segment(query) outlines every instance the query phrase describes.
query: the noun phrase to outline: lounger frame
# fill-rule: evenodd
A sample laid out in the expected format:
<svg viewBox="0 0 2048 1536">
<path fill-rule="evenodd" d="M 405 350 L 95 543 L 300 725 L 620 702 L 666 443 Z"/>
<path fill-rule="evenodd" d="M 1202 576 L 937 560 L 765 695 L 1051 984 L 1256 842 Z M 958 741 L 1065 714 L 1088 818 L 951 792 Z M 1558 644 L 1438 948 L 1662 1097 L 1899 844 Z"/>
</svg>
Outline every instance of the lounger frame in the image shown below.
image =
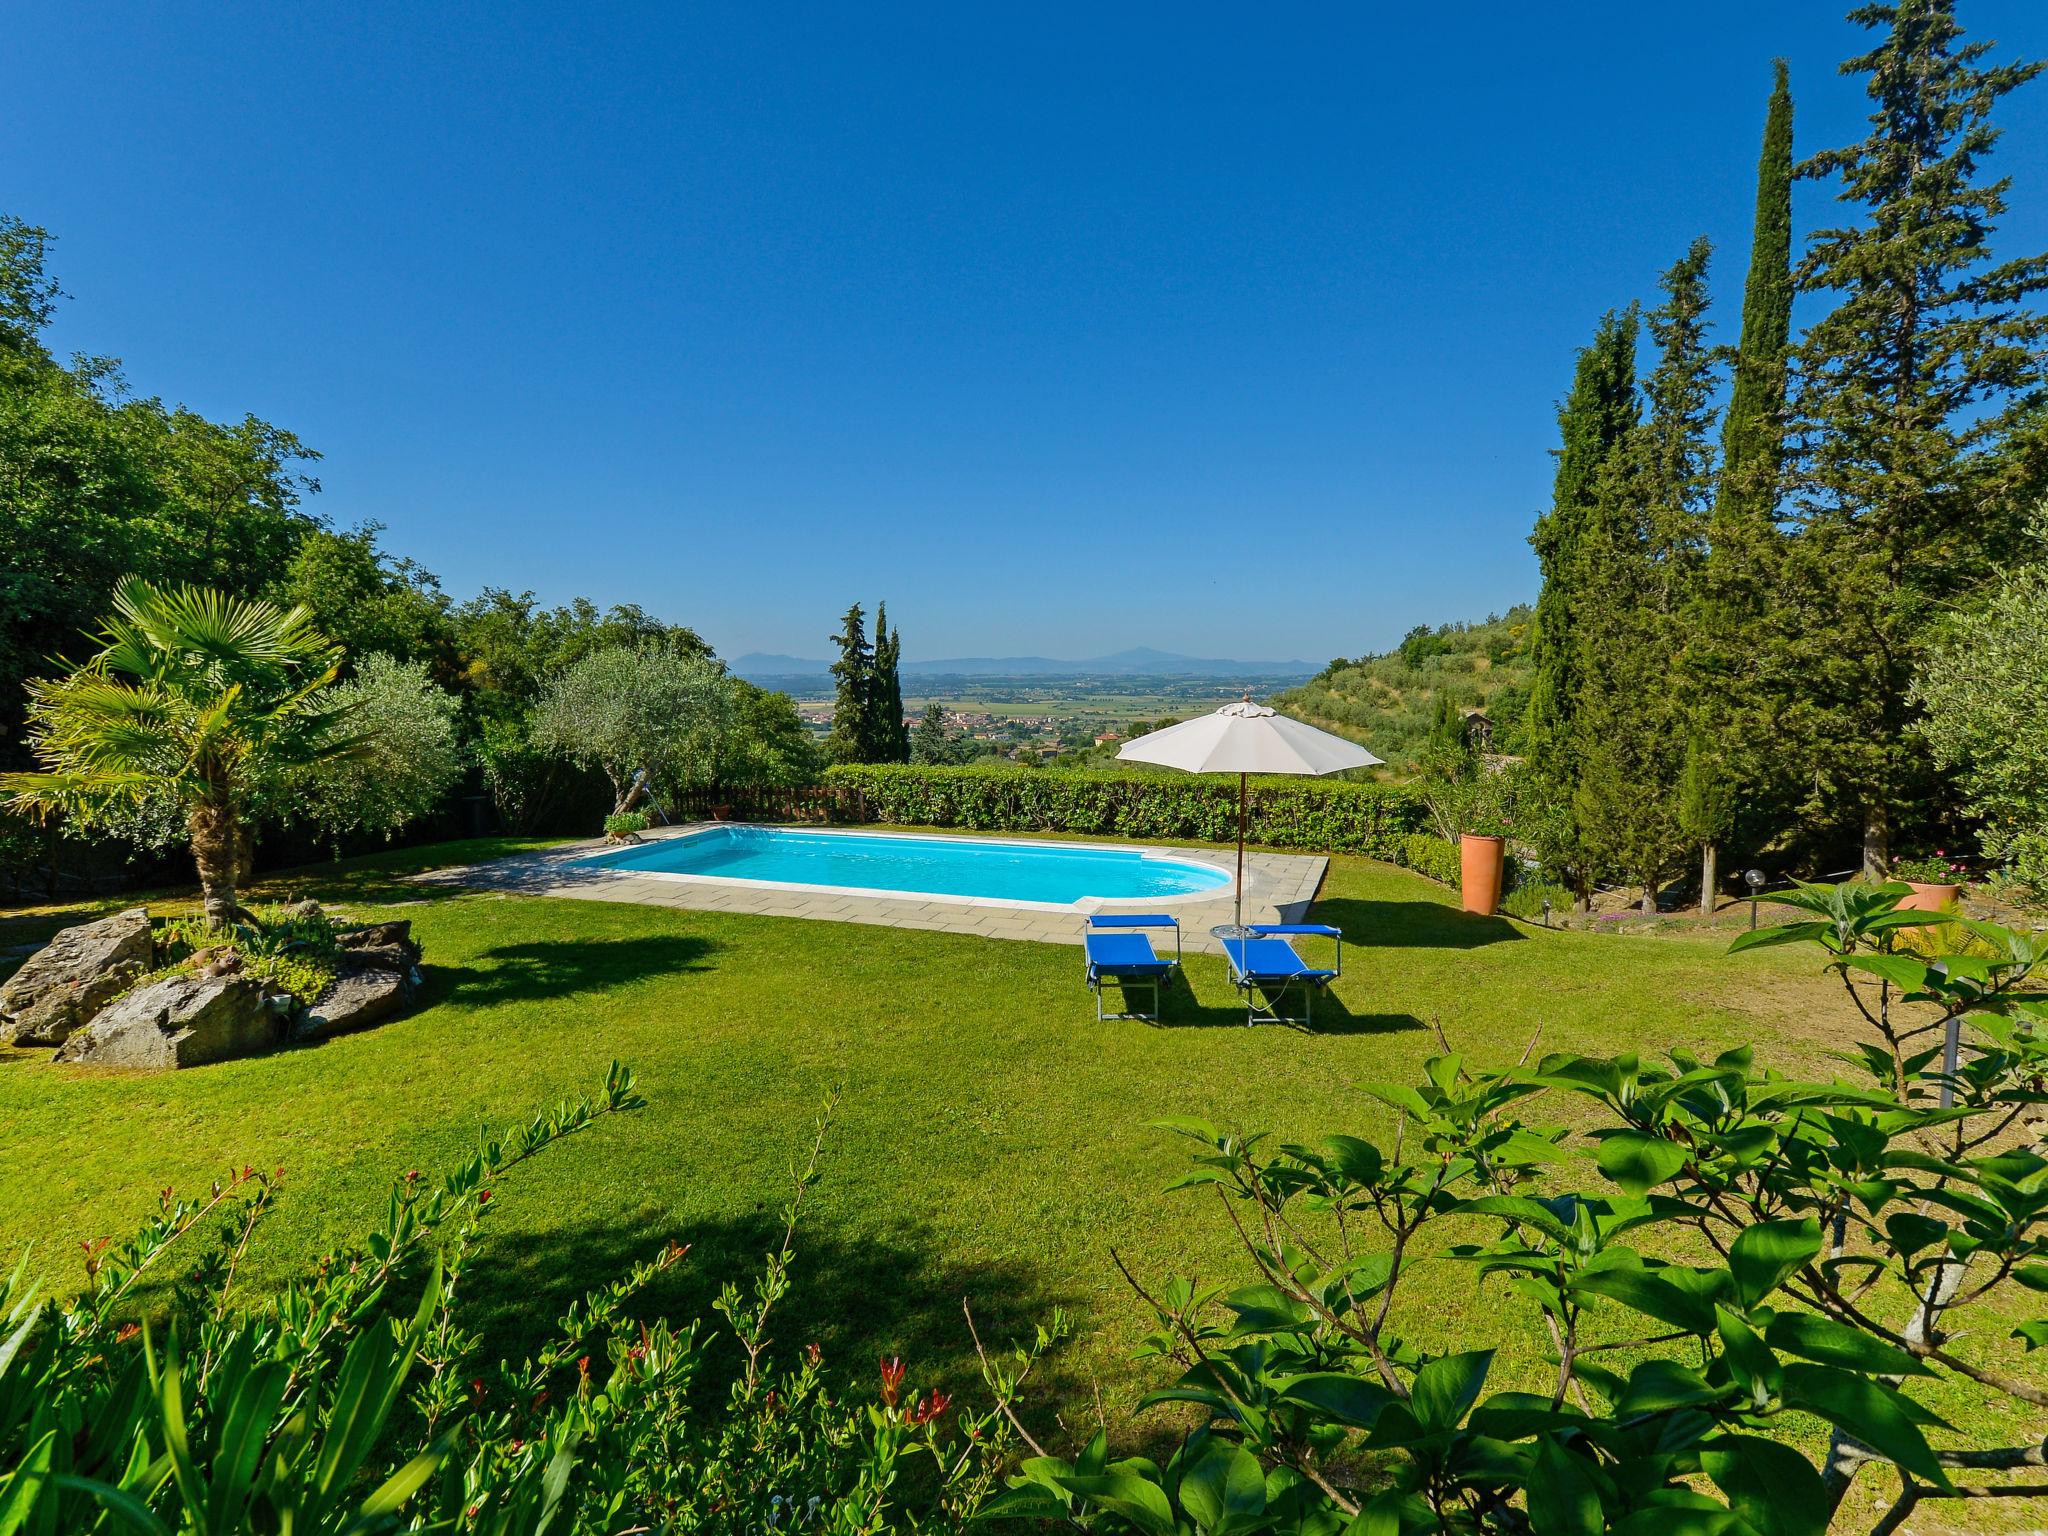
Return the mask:
<svg viewBox="0 0 2048 1536">
<path fill-rule="evenodd" d="M 1159 1023 L 1163 1012 L 1163 983 L 1182 964 L 1182 936 L 1178 920 L 1166 914 L 1096 914 L 1089 917 L 1086 931 L 1170 928 L 1175 938 L 1175 956 L 1168 962 L 1154 950 L 1156 969 L 1138 975 L 1100 966 L 1088 955 L 1084 932 L 1084 965 L 1086 981 L 1094 995 L 1097 1022 L 1128 1019 Z M 1106 983 L 1117 985 L 1126 1010 L 1131 1010 L 1131 992 L 1150 988 L 1152 1011 L 1105 1012 L 1104 993 Z"/>
<path fill-rule="evenodd" d="M 1226 942 L 1225 953 L 1233 984 L 1245 999 L 1247 1010 L 1246 1024 L 1273 1023 L 1312 1027 L 1313 999 L 1318 992 L 1324 992 L 1342 973 L 1342 933 L 1333 926 L 1313 924 L 1248 924 L 1249 935 L 1258 938 L 1328 937 L 1336 942 L 1334 966 L 1327 970 L 1305 966 L 1289 973 L 1248 972 L 1240 967 L 1238 956 Z M 1281 1012 L 1290 991 L 1301 989 L 1303 1012 L 1298 1016 Z"/>
</svg>

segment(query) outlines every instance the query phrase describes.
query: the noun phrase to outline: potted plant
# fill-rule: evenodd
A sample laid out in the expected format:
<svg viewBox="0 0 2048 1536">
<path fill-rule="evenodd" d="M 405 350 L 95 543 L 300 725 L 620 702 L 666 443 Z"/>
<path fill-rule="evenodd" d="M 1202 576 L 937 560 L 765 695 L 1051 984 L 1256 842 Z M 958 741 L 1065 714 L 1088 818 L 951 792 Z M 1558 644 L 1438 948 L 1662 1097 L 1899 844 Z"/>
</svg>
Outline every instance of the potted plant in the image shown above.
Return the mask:
<svg viewBox="0 0 2048 1536">
<path fill-rule="evenodd" d="M 1898 900 L 1897 907 L 1901 910 L 1936 912 L 1952 912 L 1959 908 L 1966 872 L 1962 864 L 1952 860 L 1940 849 L 1932 854 L 1893 862 L 1890 872 L 1891 879 L 1906 886 L 1909 893 Z"/>
<path fill-rule="evenodd" d="M 642 841 L 640 834 L 646 831 L 651 821 L 646 813 L 635 812 L 609 814 L 603 824 L 605 841 L 609 844 L 632 844 Z"/>
<path fill-rule="evenodd" d="M 1497 910 L 1503 890 L 1506 846 L 1505 824 L 1489 818 L 1478 818 L 1471 829 L 1460 833 L 1460 900 L 1463 911 L 1490 916 Z"/>
<path fill-rule="evenodd" d="M 1512 831 L 1513 786 L 1507 774 L 1487 767 L 1462 739 L 1438 738 L 1424 752 L 1418 784 L 1440 836 L 1459 845 L 1460 903 L 1464 911 L 1485 915 L 1496 913 L 1503 893 L 1507 837 Z"/>
<path fill-rule="evenodd" d="M 1490 916 L 1496 912 L 1503 896 L 1507 840 L 1512 831 L 1511 788 L 1503 773 L 1482 771 L 1463 784 L 1455 806 L 1460 854 L 1460 903 L 1463 911 Z"/>
</svg>

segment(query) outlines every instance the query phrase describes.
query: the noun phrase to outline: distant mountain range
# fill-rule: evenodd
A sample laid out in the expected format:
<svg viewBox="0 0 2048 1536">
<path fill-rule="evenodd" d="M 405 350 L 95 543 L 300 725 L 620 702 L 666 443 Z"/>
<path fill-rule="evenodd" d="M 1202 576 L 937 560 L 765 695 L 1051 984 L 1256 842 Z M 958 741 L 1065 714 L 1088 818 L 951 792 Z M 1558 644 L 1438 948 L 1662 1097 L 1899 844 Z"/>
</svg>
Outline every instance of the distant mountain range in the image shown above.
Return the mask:
<svg viewBox="0 0 2048 1536">
<path fill-rule="evenodd" d="M 972 657 L 902 662 L 900 670 L 906 676 L 1102 677 L 1313 677 L 1321 666 L 1303 661 L 1249 661 L 1193 657 L 1142 647 L 1093 658 L 1066 660 L 1043 657 Z M 777 654 L 751 653 L 731 662 L 732 671 L 751 682 L 830 676 L 830 662 Z"/>
</svg>

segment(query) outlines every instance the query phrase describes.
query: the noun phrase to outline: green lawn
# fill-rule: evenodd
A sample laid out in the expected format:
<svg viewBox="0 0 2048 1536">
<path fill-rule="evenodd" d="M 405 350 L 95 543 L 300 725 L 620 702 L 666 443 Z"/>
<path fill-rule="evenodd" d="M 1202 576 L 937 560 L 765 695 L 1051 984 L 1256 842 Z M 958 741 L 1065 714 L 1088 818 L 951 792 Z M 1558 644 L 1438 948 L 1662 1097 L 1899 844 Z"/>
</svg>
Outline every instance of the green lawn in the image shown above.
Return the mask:
<svg viewBox="0 0 2048 1536">
<path fill-rule="evenodd" d="M 1481 1063 L 1511 1063 L 1541 1026 L 1540 1051 L 1711 1050 L 1754 1040 L 1788 1070 L 1825 1071 L 1824 1050 L 1849 1035 L 1844 1008 L 1805 954 L 1777 949 L 1727 959 L 1724 940 L 1561 933 L 1456 913 L 1441 887 L 1366 859 L 1335 859 L 1316 915 L 1350 935 L 1338 1000 L 1311 1033 L 1244 1026 L 1219 960 L 1193 955 L 1165 1026 L 1094 1020 L 1076 949 L 951 935 L 589 902 L 426 892 L 392 878 L 416 853 L 277 883 L 371 916 L 410 916 L 429 960 L 428 1006 L 416 1016 L 314 1048 L 157 1078 L 93 1075 L 0 1050 L 0 1257 L 29 1241 L 52 1280 L 73 1281 L 79 1240 L 125 1231 L 149 1212 L 164 1185 L 191 1188 L 240 1163 L 285 1167 L 289 1185 L 253 1259 L 257 1276 L 274 1278 L 369 1220 L 393 1174 L 453 1159 L 486 1127 L 594 1086 L 612 1058 L 634 1066 L 651 1106 L 549 1154 L 506 1185 L 488 1256 L 471 1274 L 497 1338 L 513 1349 L 584 1288 L 671 1238 L 695 1245 L 667 1306 L 697 1306 L 754 1262 L 817 1104 L 834 1088 L 842 1094 L 780 1338 L 789 1346 L 814 1338 L 862 1371 L 877 1352 L 902 1352 L 918 1372 L 960 1377 L 971 1364 L 959 1303 L 970 1298 L 986 1333 L 1013 1333 L 1062 1305 L 1078 1324 L 1056 1381 L 1068 1410 L 1122 1415 L 1148 1370 L 1127 1360 L 1144 1320 L 1109 1261 L 1114 1246 L 1141 1277 L 1178 1269 L 1221 1280 L 1238 1274 L 1211 1206 L 1161 1189 L 1184 1164 L 1178 1145 L 1148 1121 L 1188 1113 L 1303 1137 L 1336 1130 L 1385 1134 L 1390 1116 L 1355 1087 L 1362 1080 L 1411 1078 L 1436 1047 L 1431 1021 Z M 1506 1371 L 1534 1369 L 1537 1351 L 1519 1306 L 1446 1263 L 1432 1280 L 1418 1344 L 1500 1342 Z"/>
</svg>

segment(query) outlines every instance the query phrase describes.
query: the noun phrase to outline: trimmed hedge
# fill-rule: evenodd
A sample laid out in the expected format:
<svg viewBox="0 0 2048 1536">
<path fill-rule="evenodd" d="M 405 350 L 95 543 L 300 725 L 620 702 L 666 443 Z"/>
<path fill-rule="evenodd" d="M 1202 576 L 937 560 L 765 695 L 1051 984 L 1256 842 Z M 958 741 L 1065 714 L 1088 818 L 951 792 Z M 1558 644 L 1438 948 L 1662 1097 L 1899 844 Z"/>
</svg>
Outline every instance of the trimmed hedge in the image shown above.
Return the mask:
<svg viewBox="0 0 2048 1536">
<path fill-rule="evenodd" d="M 1402 840 L 1399 861 L 1414 871 L 1445 884 L 1457 886 L 1462 878 L 1459 846 L 1432 832 L 1413 833 Z"/>
<path fill-rule="evenodd" d="M 1176 775 L 1018 768 L 1002 766 L 841 765 L 827 770 L 826 783 L 859 800 L 859 815 L 870 821 L 983 830 L 1053 831 L 1122 837 L 1232 842 L 1237 832 L 1238 784 L 1220 775 Z M 1405 836 L 1424 824 L 1425 806 L 1411 791 L 1392 785 L 1266 777 L 1252 781 L 1247 839 L 1270 846 L 1354 852 L 1394 861 Z"/>
</svg>

